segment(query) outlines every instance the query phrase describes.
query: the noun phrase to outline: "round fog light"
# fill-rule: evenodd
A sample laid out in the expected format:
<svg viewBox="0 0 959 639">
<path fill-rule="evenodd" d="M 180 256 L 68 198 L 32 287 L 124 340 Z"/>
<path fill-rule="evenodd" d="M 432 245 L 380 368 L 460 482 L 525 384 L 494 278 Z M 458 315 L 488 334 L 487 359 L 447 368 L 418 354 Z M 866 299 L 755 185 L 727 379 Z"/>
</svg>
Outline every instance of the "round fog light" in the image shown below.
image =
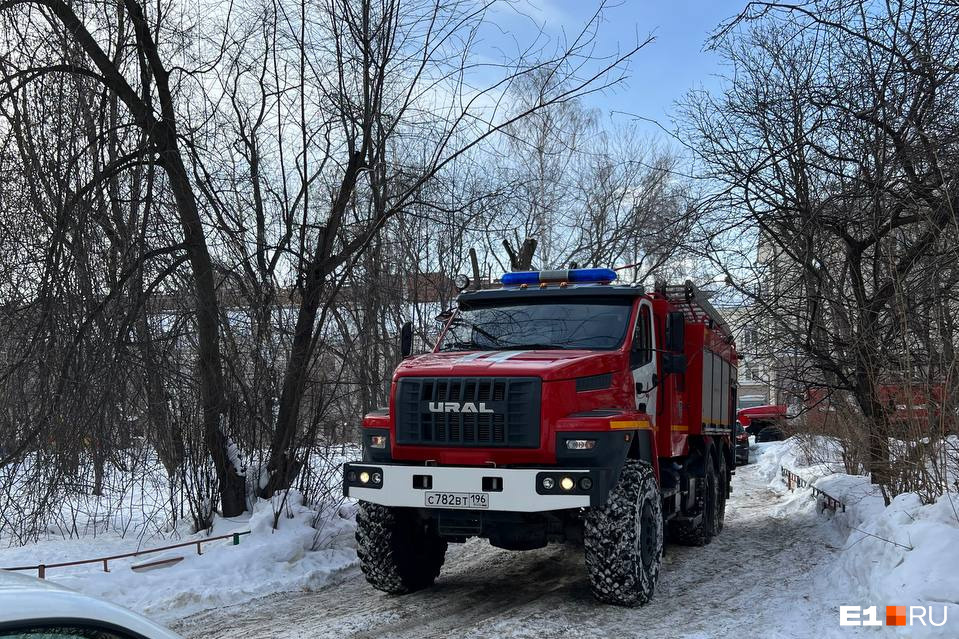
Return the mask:
<svg viewBox="0 0 959 639">
<path fill-rule="evenodd" d="M 377 472 L 373 473 L 372 478 L 373 483 L 378 484 L 382 482 L 382 477 L 381 473 Z"/>
<path fill-rule="evenodd" d="M 574 486 L 574 481 L 569 477 L 565 477 L 561 479 L 560 485 L 563 490 L 568 491 L 572 490 Z"/>
<path fill-rule="evenodd" d="M 357 478 L 357 473 L 354 471 L 349 471 L 347 475 L 347 480 L 350 482 L 355 482 Z"/>
<path fill-rule="evenodd" d="M 368 472 L 364 471 L 362 472 L 361 472 L 359 476 L 360 482 L 364 484 L 369 483 L 370 479 L 370 475 Z"/>
<path fill-rule="evenodd" d="M 593 483 L 590 477 L 582 477 L 579 482 L 579 486 L 581 490 L 588 491 L 592 488 Z"/>
<path fill-rule="evenodd" d="M 545 477 L 542 481 L 542 485 L 544 489 L 548 490 L 552 490 L 555 485 L 553 478 L 549 477 Z"/>
</svg>

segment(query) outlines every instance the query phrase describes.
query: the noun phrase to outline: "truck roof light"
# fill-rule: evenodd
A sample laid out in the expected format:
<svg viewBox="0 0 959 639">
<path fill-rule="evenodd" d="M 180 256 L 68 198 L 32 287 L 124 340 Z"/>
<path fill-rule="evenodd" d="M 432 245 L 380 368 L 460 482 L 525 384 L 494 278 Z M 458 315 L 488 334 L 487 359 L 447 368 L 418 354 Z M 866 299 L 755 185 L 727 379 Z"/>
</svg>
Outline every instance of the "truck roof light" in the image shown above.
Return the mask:
<svg viewBox="0 0 959 639">
<path fill-rule="evenodd" d="M 502 276 L 501 281 L 504 286 L 508 285 L 537 284 L 539 281 L 539 272 L 533 271 L 527 272 L 515 272 L 507 273 Z"/>
<path fill-rule="evenodd" d="M 597 282 L 608 283 L 617 280 L 617 273 L 611 269 L 605 268 L 592 268 L 590 269 L 574 269 L 569 271 L 569 281 L 574 282 Z"/>
<path fill-rule="evenodd" d="M 518 286 L 534 284 L 545 284 L 551 282 L 591 283 L 600 283 L 607 284 L 617 280 L 617 273 L 611 269 L 603 268 L 587 268 L 582 269 L 512 272 L 503 274 L 501 281 L 504 286 Z"/>
</svg>

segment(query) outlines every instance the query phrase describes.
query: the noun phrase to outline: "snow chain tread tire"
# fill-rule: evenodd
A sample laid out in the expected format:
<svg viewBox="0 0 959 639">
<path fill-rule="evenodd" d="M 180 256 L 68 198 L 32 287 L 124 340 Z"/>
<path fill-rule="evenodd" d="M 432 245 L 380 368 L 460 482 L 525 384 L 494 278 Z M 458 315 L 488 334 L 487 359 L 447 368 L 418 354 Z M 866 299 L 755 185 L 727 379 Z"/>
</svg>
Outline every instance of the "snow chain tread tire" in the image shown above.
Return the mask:
<svg viewBox="0 0 959 639">
<path fill-rule="evenodd" d="M 662 558 L 664 533 L 661 497 L 657 480 L 650 463 L 627 459 L 618 482 L 604 507 L 591 509 L 586 516 L 584 533 L 585 561 L 592 591 L 596 598 L 605 603 L 632 607 L 648 602 L 653 595 L 658 578 Z"/>
<path fill-rule="evenodd" d="M 355 537 L 362 570 L 368 582 L 376 589 L 393 594 L 403 594 L 429 587 L 439 574 L 445 558 L 448 543 L 433 530 L 420 521 L 412 511 L 360 501 L 356 519 L 357 525 Z"/>
</svg>

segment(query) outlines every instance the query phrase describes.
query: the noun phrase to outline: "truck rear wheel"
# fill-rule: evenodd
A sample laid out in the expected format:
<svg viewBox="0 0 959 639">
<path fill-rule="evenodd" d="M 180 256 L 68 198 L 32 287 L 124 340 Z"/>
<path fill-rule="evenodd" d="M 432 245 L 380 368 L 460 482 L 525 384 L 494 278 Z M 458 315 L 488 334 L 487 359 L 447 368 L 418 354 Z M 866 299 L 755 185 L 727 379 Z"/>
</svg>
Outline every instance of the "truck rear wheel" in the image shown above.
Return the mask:
<svg viewBox="0 0 959 639">
<path fill-rule="evenodd" d="M 718 533 L 717 527 L 719 523 L 718 509 L 720 498 L 720 484 L 717 472 L 710 452 L 705 459 L 705 476 L 702 482 L 697 482 L 696 511 L 697 515 L 696 519 L 672 521 L 670 528 L 670 537 L 672 541 L 681 545 L 694 546 L 703 546 L 708 544 L 714 535 Z"/>
<path fill-rule="evenodd" d="M 584 531 L 585 561 L 593 594 L 600 601 L 616 605 L 633 606 L 644 604 L 652 597 L 659 573 L 663 547 L 663 518 L 660 491 L 651 465 L 637 460 L 626 460 L 620 478 L 604 507 L 591 509 L 586 515 Z"/>
<path fill-rule="evenodd" d="M 447 543 L 428 522 L 421 521 L 412 510 L 393 508 L 361 501 L 358 508 L 356 533 L 357 553 L 361 562 L 361 568 L 368 582 L 375 588 L 391 594 L 402 594 L 412 592 L 432 585 L 439 573 L 445 559 Z"/>
</svg>

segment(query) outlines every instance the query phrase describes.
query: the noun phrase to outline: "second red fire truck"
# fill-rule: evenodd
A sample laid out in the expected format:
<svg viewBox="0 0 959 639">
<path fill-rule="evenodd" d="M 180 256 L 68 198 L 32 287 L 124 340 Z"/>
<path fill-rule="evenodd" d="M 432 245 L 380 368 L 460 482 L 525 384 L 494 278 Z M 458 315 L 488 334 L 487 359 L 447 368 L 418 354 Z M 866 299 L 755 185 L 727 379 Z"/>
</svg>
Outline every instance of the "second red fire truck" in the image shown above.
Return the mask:
<svg viewBox="0 0 959 639">
<path fill-rule="evenodd" d="M 344 465 L 344 493 L 359 500 L 357 546 L 363 571 L 371 585 L 389 593 L 404 593 L 430 586 L 440 573 L 448 543 L 479 536 L 498 547 L 515 550 L 535 549 L 554 541 L 582 542 L 591 590 L 600 601 L 627 606 L 642 604 L 652 597 L 660 570 L 664 540 L 703 546 L 721 531 L 735 457 L 730 433 L 736 416 L 737 360 L 732 334 L 720 315 L 691 283 L 648 291 L 637 285 L 618 285 L 610 268 L 505 273 L 500 289 L 463 292 L 432 353 L 406 358 L 393 374 L 389 408 L 365 416 L 362 427 L 364 460 Z"/>
</svg>

